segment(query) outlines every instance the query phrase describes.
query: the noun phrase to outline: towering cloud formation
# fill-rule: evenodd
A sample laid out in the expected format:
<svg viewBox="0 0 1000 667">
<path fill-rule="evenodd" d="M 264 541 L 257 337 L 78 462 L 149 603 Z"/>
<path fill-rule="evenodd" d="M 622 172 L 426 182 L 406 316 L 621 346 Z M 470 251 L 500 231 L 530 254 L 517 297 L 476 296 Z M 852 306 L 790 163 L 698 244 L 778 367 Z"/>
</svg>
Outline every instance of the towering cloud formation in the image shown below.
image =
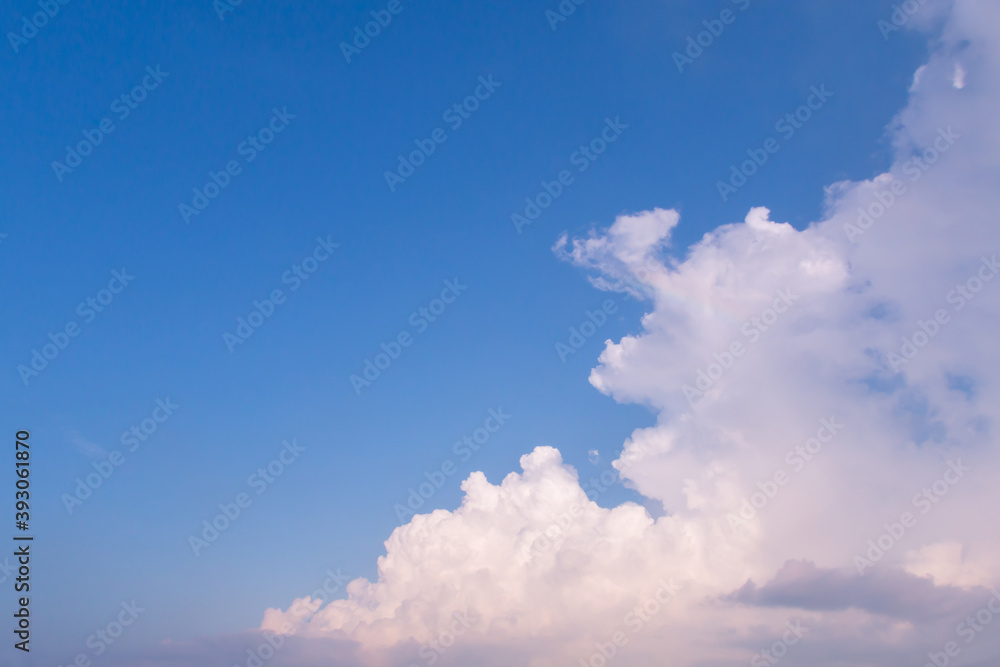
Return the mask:
<svg viewBox="0 0 1000 667">
<path fill-rule="evenodd" d="M 616 401 L 644 403 L 658 411 L 657 425 L 633 432 L 615 465 L 629 485 L 662 504 L 666 515 L 656 520 L 636 504 L 604 509 L 592 502 L 555 449 L 540 448 L 522 458 L 522 471 L 493 486 L 478 472 L 465 481 L 462 507 L 415 517 L 388 538 L 377 581 L 357 580 L 348 585 L 349 598 L 320 605 L 306 598 L 287 611 L 267 610 L 261 629 L 346 642 L 362 664 L 471 665 L 766 665 L 779 658 L 787 665 L 916 665 L 941 656 L 994 664 L 1000 655 L 984 613 L 1000 606 L 1000 528 L 988 511 L 1000 502 L 996 426 L 1000 413 L 998 330 L 1000 323 L 1000 235 L 996 231 L 1000 197 L 1000 85 L 1000 5 L 989 0 L 955 1 L 933 57 L 915 75 L 909 104 L 894 122 L 895 161 L 890 171 L 870 181 L 836 183 L 827 189 L 827 215 L 803 231 L 773 220 L 764 207 L 751 210 L 744 223 L 721 226 L 676 261 L 663 253 L 680 216 L 661 209 L 619 217 L 606 231 L 556 243 L 557 255 L 586 269 L 597 289 L 630 291 L 651 303 L 640 334 L 607 344 L 589 381 Z"/>
</svg>

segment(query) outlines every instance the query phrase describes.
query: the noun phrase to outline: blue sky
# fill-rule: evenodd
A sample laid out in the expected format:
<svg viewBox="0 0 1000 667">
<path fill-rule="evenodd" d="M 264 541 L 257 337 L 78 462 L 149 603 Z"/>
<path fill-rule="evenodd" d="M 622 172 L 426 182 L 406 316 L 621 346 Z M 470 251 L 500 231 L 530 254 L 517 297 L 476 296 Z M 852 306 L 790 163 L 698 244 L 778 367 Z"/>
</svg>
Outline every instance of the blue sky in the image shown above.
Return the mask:
<svg viewBox="0 0 1000 667">
<path fill-rule="evenodd" d="M 649 304 L 594 290 L 582 271 L 551 252 L 561 233 L 579 237 L 624 213 L 672 207 L 682 215 L 668 253 L 680 258 L 702 235 L 767 203 L 773 219 L 801 228 L 823 215 L 823 187 L 838 180 L 864 180 L 890 168 L 893 156 L 885 128 L 905 104 L 914 70 L 928 57 L 925 37 L 904 31 L 884 40 L 875 24 L 891 12 L 891 2 L 843 3 L 713 2 L 586 2 L 553 30 L 545 15 L 557 2 L 519 2 L 511 6 L 401 0 L 402 11 L 348 64 L 339 45 L 386 3 L 242 3 L 220 19 L 210 1 L 112 6 L 73 0 L 15 52 L 7 39 L 0 53 L 3 106 L 0 217 L 0 278 L 3 282 L 3 433 L 30 429 L 33 448 L 35 639 L 46 664 L 72 660 L 125 599 L 149 609 L 112 652 L 256 627 L 265 607 L 280 607 L 315 588 L 328 568 L 374 579 L 383 542 L 400 522 L 392 507 L 450 459 L 458 469 L 420 511 L 459 506 L 461 480 L 478 469 L 496 484 L 536 445 L 552 445 L 586 479 L 607 470 L 632 430 L 657 423 L 654 409 L 616 403 L 586 382 L 605 341 L 636 333 Z M 775 122 L 801 105 L 822 84 L 834 95 L 735 195 L 722 202 L 715 184 L 775 133 Z M 518 233 L 510 218 L 571 163 L 573 153 L 599 135 L 609 117 L 628 127 L 530 226 Z M 187 539 L 243 491 L 254 501 L 219 539 L 195 557 Z M 681 73 L 671 55 L 728 7 L 736 20 Z M 358 396 L 349 379 L 403 331 L 414 341 Z M 610 297 L 619 308 L 565 364 L 554 349 Z M 448 138 L 392 192 L 383 174 L 440 127 Z M 277 288 L 288 298 L 232 353 L 222 338 Z M 115 449 L 125 462 L 70 514 L 62 498 Z M 241 169 L 203 211 L 186 223 L 178 208 L 233 159 Z M 461 461 L 451 446 L 501 408 L 512 416 L 469 461 Z M 80 333 L 26 384 L 17 369 L 71 321 Z M 51 166 L 108 117 L 115 127 L 73 171 L 59 179 Z M 305 450 L 258 496 L 246 480 L 294 439 Z M 179 406 L 134 453 L 119 438 L 168 398 Z M 122 270 L 136 277 L 91 322 L 77 309 Z M 318 237 L 340 245 L 297 290 L 281 278 L 316 249 Z M 422 333 L 409 318 L 441 294 L 447 280 L 468 286 Z M 275 108 L 294 116 L 250 162 L 238 147 L 270 122 Z M 500 83 L 456 129 L 442 115 L 474 93 L 482 76 Z M 147 78 L 147 66 L 167 73 L 126 116 L 112 103 Z M 1 20 L 4 32 L 15 31 L 36 3 L 14 0 Z M 658 504 L 618 485 L 598 501 L 606 507 L 631 499 L 657 512 Z M 10 664 L 37 664 L 4 646 Z"/>
</svg>

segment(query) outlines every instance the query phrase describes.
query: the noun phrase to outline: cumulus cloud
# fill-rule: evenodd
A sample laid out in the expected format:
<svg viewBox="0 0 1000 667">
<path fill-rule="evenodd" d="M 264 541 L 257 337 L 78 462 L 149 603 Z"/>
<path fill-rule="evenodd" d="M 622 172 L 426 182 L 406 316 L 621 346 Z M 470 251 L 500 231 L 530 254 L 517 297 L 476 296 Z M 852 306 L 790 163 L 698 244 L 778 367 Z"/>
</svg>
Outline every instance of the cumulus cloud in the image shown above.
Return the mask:
<svg viewBox="0 0 1000 667">
<path fill-rule="evenodd" d="M 660 597 L 664 606 L 675 595 L 672 565 L 661 556 L 673 551 L 675 538 L 656 524 L 642 507 L 629 503 L 609 510 L 598 506 L 580 486 L 575 471 L 563 463 L 558 450 L 542 446 L 521 458 L 522 474 L 510 473 L 499 485 L 491 485 L 481 473 L 474 473 L 461 485 L 466 497 L 455 512 L 440 510 L 416 517 L 396 530 L 386 543 L 387 555 L 380 559 L 378 583 L 357 580 L 348 587 L 349 599 L 334 601 L 314 613 L 303 614 L 298 610 L 268 610 L 260 629 L 281 632 L 293 628 L 302 637 L 344 634 L 367 645 L 389 647 L 411 638 L 421 643 L 418 658 L 455 639 L 464 644 L 486 641 L 503 645 L 527 638 L 560 638 L 572 645 L 580 642 L 567 629 L 591 627 L 595 633 L 622 623 L 639 596 Z"/>
<path fill-rule="evenodd" d="M 666 252 L 680 216 L 662 208 L 618 217 L 608 229 L 556 242 L 556 255 L 583 268 L 598 289 L 625 291 L 649 300 L 640 333 L 606 344 L 589 382 L 614 400 L 650 405 L 659 415 L 656 425 L 633 432 L 614 464 L 624 481 L 664 507 L 658 520 L 633 503 L 606 510 L 553 448 L 539 448 L 521 458 L 522 470 L 493 485 L 478 472 L 464 482 L 461 508 L 416 516 L 389 537 L 376 582 L 358 578 L 347 587 L 348 598 L 321 604 L 308 598 L 265 613 L 260 630 L 285 633 L 301 641 L 341 641 L 357 647 L 357 664 L 602 665 L 719 665 L 748 660 L 787 638 L 791 622 L 809 630 L 785 647 L 787 665 L 904 665 L 952 640 L 962 618 L 987 604 L 1000 580 L 1000 530 L 983 512 L 1000 501 L 995 425 L 1000 411 L 996 333 L 1000 318 L 998 211 L 1000 67 L 1000 6 L 985 0 L 955 1 L 930 61 L 915 75 L 909 103 L 890 126 L 896 156 L 890 171 L 866 181 L 836 183 L 827 188 L 824 218 L 802 230 L 772 219 L 767 208 L 753 208 L 742 223 L 721 226 L 674 260 Z M 962 655 L 994 664 L 1000 654 L 981 640 Z"/>
</svg>

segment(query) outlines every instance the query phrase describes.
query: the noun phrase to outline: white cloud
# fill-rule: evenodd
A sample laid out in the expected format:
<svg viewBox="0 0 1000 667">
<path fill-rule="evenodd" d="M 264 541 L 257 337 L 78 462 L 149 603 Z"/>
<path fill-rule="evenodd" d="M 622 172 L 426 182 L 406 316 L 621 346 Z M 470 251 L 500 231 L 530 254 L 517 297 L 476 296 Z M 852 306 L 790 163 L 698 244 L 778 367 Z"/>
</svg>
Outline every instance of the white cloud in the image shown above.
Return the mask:
<svg viewBox="0 0 1000 667">
<path fill-rule="evenodd" d="M 365 649 L 367 664 L 429 664 L 419 653 L 448 633 L 459 613 L 476 618 L 434 662 L 445 664 L 577 665 L 620 631 L 628 642 L 615 650 L 621 665 L 660 665 L 667 651 L 672 665 L 712 665 L 743 661 L 780 638 L 788 620 L 800 619 L 811 631 L 784 659 L 785 665 L 902 664 L 950 639 L 957 620 L 931 609 L 916 614 L 911 606 L 945 598 L 957 609 L 1000 582 L 1000 535 L 996 522 L 980 510 L 1000 503 L 995 425 L 1000 417 L 1000 387 L 997 383 L 1000 284 L 991 267 L 1000 246 L 997 224 L 1000 133 L 995 111 L 1000 103 L 1000 6 L 984 0 L 957 1 L 934 54 L 914 79 L 910 103 L 891 126 L 896 156 L 892 170 L 868 181 L 828 187 L 825 219 L 799 231 L 755 207 L 743 223 L 720 227 L 691 248 L 683 260 L 663 259 L 679 214 L 661 209 L 621 216 L 604 232 L 556 243 L 557 254 L 589 271 L 595 287 L 646 296 L 651 304 L 639 334 L 608 343 L 589 381 L 619 402 L 642 402 L 658 411 L 658 424 L 632 433 L 614 466 L 639 492 L 662 503 L 667 515 L 656 520 L 634 503 L 606 510 L 591 502 L 556 450 L 540 448 L 522 458 L 522 471 L 493 486 L 478 472 L 465 481 L 462 507 L 415 517 L 388 538 L 377 581 L 354 580 L 347 600 L 333 601 L 301 621 L 289 612 L 268 609 L 261 628 L 277 630 L 291 622 L 300 636 L 351 640 Z M 680 590 L 633 629 L 643 604 L 673 580 Z M 869 558 L 870 542 L 879 547 L 877 564 L 860 577 L 855 556 Z M 982 641 L 963 655 L 996 660 Z M 841 583 L 853 593 L 834 595 Z"/>
</svg>

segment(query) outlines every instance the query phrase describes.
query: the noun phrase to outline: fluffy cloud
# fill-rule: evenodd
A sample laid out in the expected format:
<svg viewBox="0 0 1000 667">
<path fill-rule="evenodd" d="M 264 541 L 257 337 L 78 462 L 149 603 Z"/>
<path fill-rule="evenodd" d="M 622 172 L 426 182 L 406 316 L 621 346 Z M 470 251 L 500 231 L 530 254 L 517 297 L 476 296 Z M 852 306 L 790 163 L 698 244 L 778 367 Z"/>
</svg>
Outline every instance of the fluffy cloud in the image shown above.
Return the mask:
<svg viewBox="0 0 1000 667">
<path fill-rule="evenodd" d="M 643 403 L 658 411 L 657 425 L 633 432 L 614 465 L 625 481 L 665 509 L 658 520 L 634 503 L 604 510 L 552 448 L 539 448 L 521 459 L 522 470 L 493 485 L 477 472 L 464 481 L 461 508 L 416 516 L 389 537 L 376 582 L 359 579 L 348 585 L 348 599 L 321 604 L 308 598 L 265 614 L 260 630 L 295 634 L 295 641 L 339 641 L 356 648 L 358 664 L 602 665 L 610 659 L 628 665 L 719 665 L 787 652 L 785 665 L 913 665 L 951 641 L 960 642 L 964 658 L 997 662 L 997 649 L 956 634 L 965 616 L 988 606 L 1000 581 L 1000 532 L 985 510 L 1000 503 L 995 425 L 1000 414 L 996 333 L 1000 318 L 998 211 L 1000 72 L 1000 6 L 985 0 L 956 1 L 932 58 L 914 77 L 910 102 L 892 126 L 896 158 L 890 171 L 868 181 L 830 185 L 824 218 L 801 231 L 772 219 L 764 207 L 751 210 L 744 223 L 721 226 L 675 260 L 664 252 L 680 219 L 676 211 L 656 210 L 620 216 L 608 229 L 581 239 L 560 238 L 555 252 L 586 270 L 597 289 L 629 291 L 651 303 L 640 333 L 606 345 L 589 381 L 616 401 Z"/>
</svg>

